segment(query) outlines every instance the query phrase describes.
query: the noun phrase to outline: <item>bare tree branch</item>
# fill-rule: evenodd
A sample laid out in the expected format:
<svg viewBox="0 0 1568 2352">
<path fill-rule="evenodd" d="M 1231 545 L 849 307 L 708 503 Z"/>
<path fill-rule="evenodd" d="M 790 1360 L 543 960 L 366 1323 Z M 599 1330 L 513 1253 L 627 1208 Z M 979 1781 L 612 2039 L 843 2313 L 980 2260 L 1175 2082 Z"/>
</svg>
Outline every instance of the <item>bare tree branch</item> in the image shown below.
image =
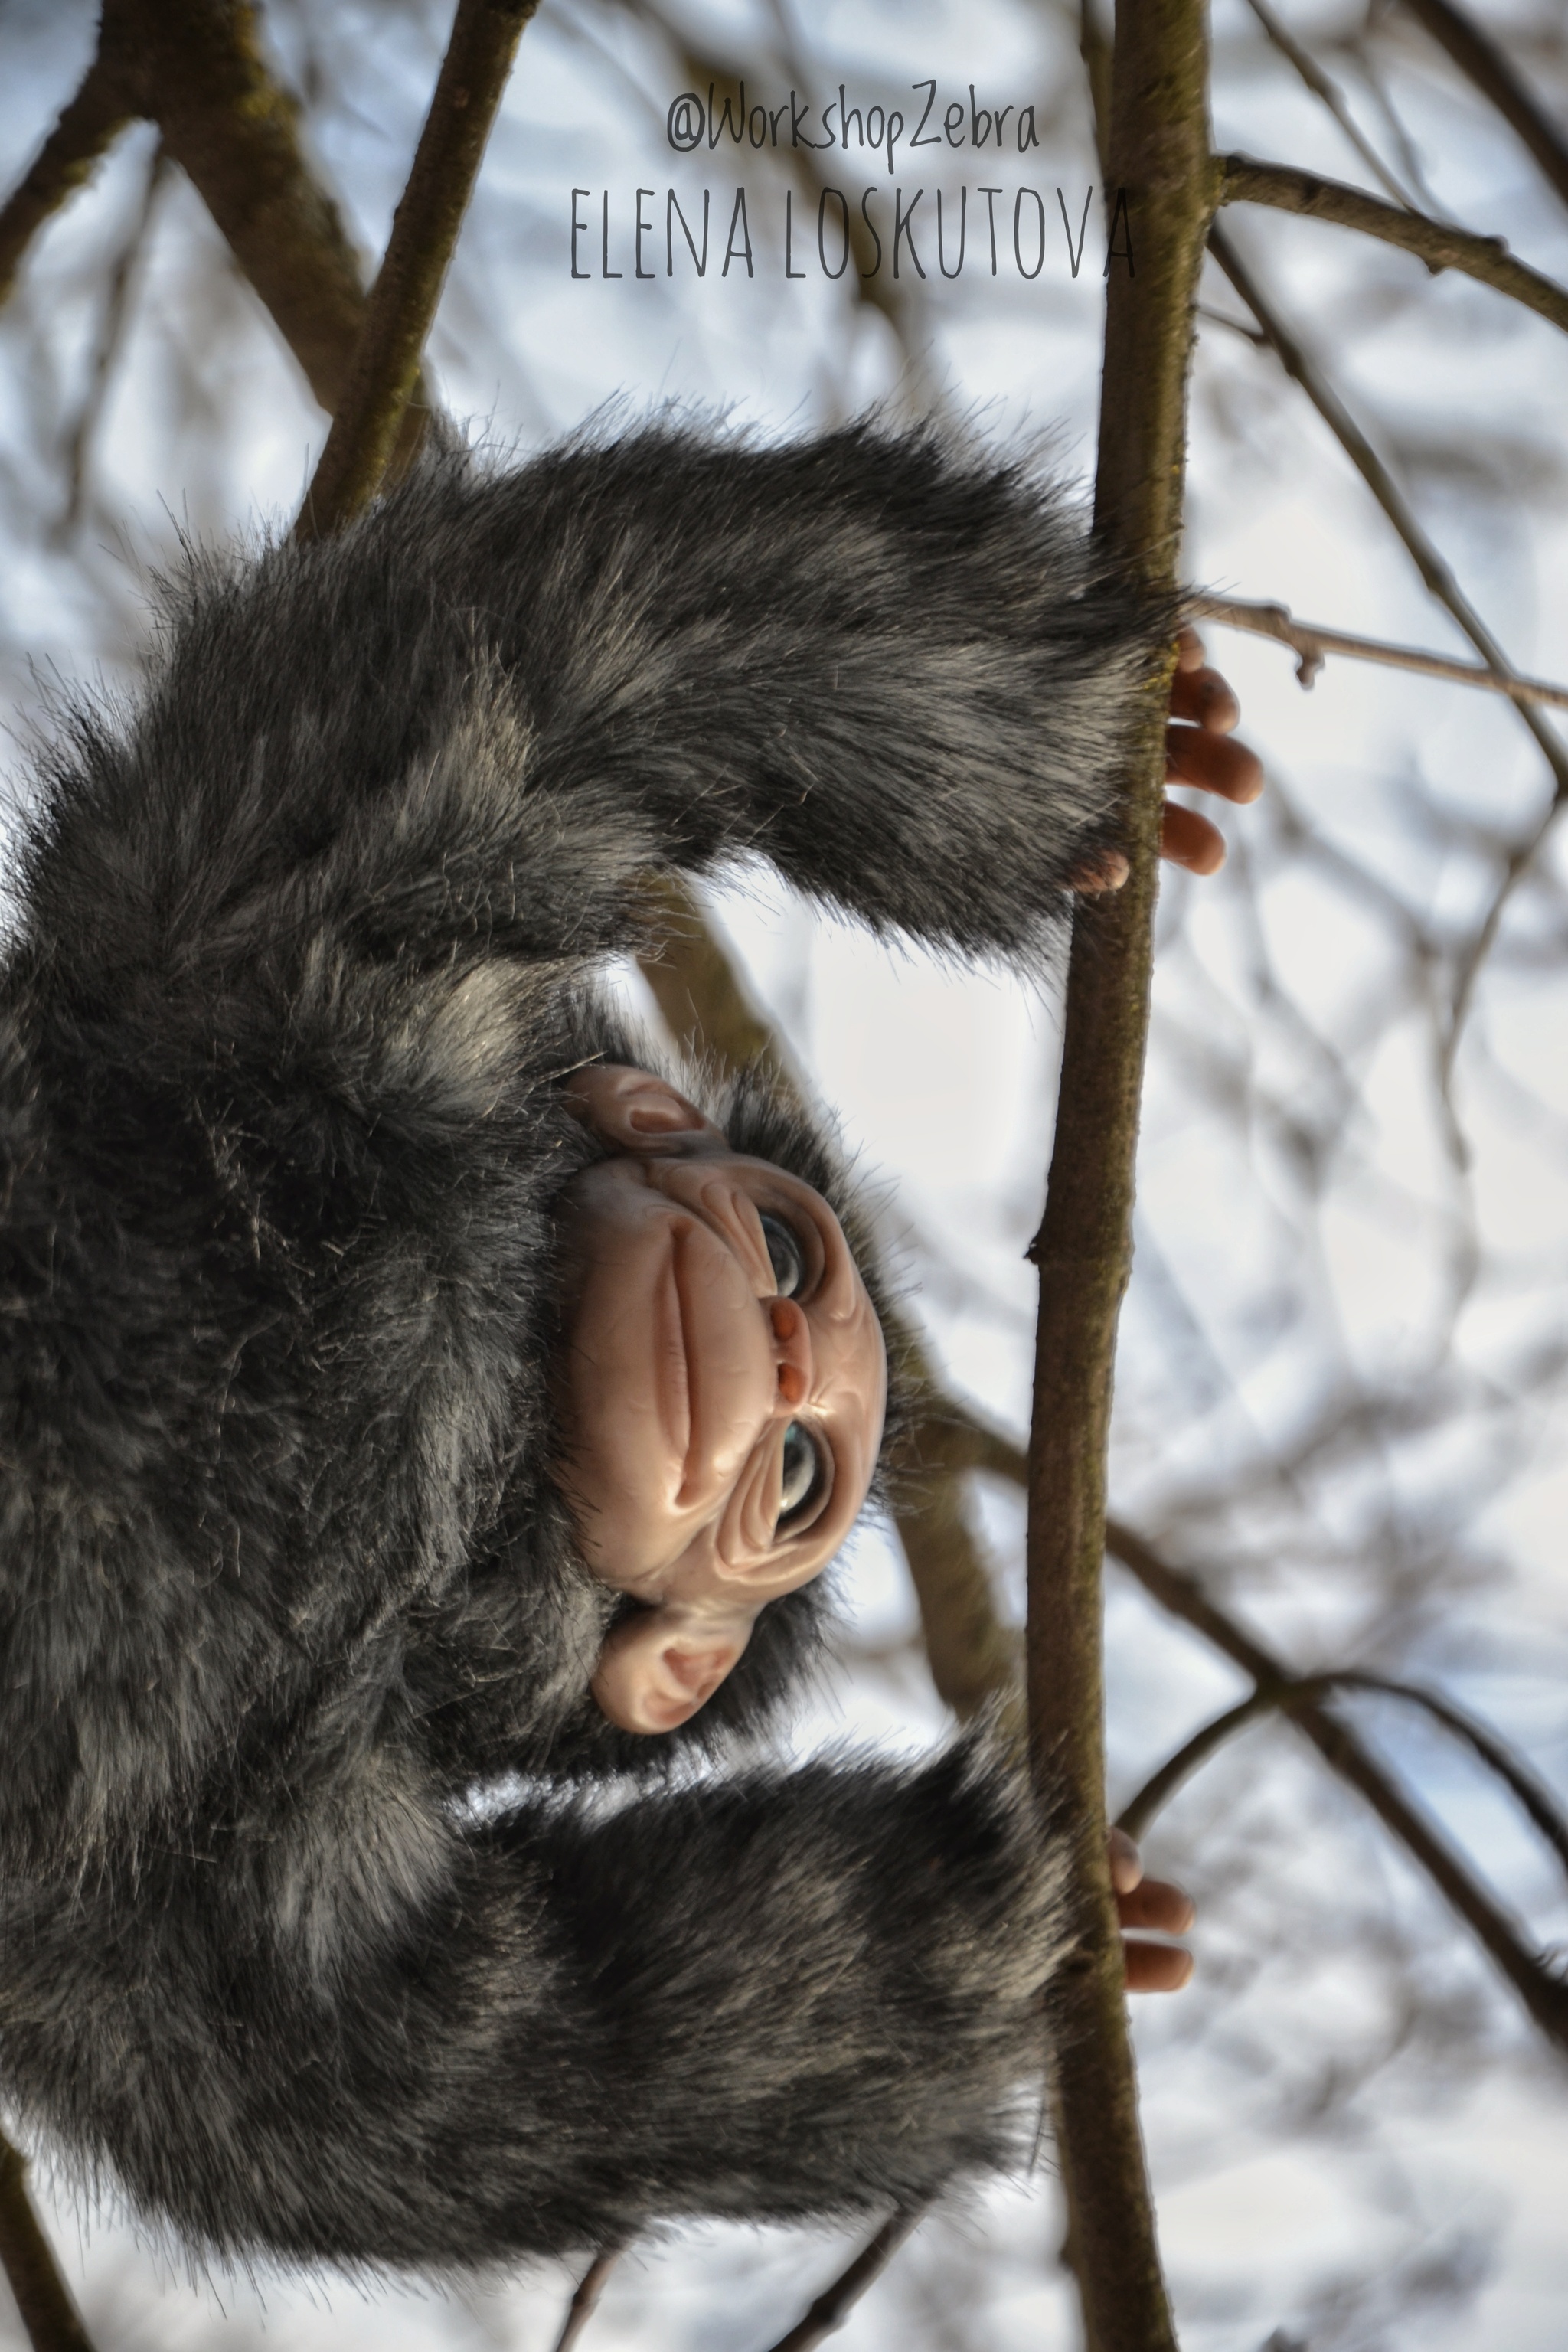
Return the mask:
<svg viewBox="0 0 1568 2352">
<path fill-rule="evenodd" d="M 1262 1716 L 1287 1706 L 1287 1687 L 1258 1685 L 1247 1697 L 1201 1727 L 1155 1770 L 1118 1813 L 1115 1825 L 1136 1842 L 1142 1837 L 1150 1822 L 1193 1773 L 1238 1731 Z"/>
<path fill-rule="evenodd" d="M 68 497 L 62 524 L 68 530 L 79 520 L 85 498 L 88 458 L 107 400 L 130 315 L 132 280 L 148 236 L 157 197 L 168 172 L 167 152 L 161 142 L 148 166 L 142 196 L 132 226 L 112 265 L 89 386 L 68 441 L 66 461 Z"/>
<path fill-rule="evenodd" d="M 1299 655 L 1298 675 L 1304 688 L 1310 687 L 1327 655 L 1335 654 L 1568 710 L 1568 687 L 1526 678 L 1500 676 L 1490 668 L 1295 619 L 1284 604 L 1192 593 L 1183 601 L 1191 617 L 1205 619 L 1283 644 Z"/>
<path fill-rule="evenodd" d="M 1324 221 L 1369 235 L 1408 251 L 1434 271 L 1455 268 L 1523 305 L 1568 332 L 1568 290 L 1513 257 L 1502 238 L 1478 235 L 1443 223 L 1409 208 L 1388 204 L 1354 187 L 1290 166 L 1233 153 L 1223 158 L 1222 204 L 1251 203 Z"/>
<path fill-rule="evenodd" d="M 1040 1787 L 1060 1790 L 1080 1952 L 1062 1989 L 1063 2023 L 1052 2067 L 1052 2107 L 1088 2337 L 1098 2352 L 1156 2352 L 1175 2346 L 1149 2195 L 1126 2019 L 1123 1958 L 1110 1876 L 1106 1832 L 1101 1592 L 1106 1456 L 1117 1321 L 1131 1264 L 1132 1174 L 1149 1009 L 1168 665 L 1145 681 L 1128 780 L 1128 882 L 1112 897 L 1080 903 L 1074 921 L 1056 1135 L 1044 1219 L 1031 1252 L 1041 1272 L 1029 1474 L 1026 1664 L 1031 1757 Z M 1135 273 L 1112 263 L 1109 281 L 1095 520 L 1106 546 L 1157 592 L 1173 592 L 1185 440 L 1185 395 L 1198 277 L 1218 178 L 1207 148 L 1205 19 L 1198 0 L 1120 0 L 1111 67 L 1109 184 L 1126 191 L 1139 246 Z"/>
<path fill-rule="evenodd" d="M 1418 521 L 1403 493 L 1322 373 L 1269 302 L 1217 219 L 1209 232 L 1209 248 L 1243 300 L 1252 309 L 1287 373 L 1300 385 L 1354 464 L 1410 554 L 1428 591 L 1447 610 L 1491 668 L 1511 687 L 1518 675 Z M 1494 942 L 1509 899 L 1538 853 L 1568 794 L 1568 751 L 1532 702 L 1516 698 L 1518 714 L 1542 750 L 1554 778 L 1553 801 L 1538 827 L 1510 853 L 1489 911 L 1457 968 L 1447 1029 L 1438 1055 L 1438 1086 L 1453 1157 L 1462 1170 L 1469 1159 L 1452 1101 L 1452 1079 L 1457 1050 L 1482 965 Z"/>
<path fill-rule="evenodd" d="M 1319 99 L 1363 162 L 1395 204 L 1402 206 L 1407 204 L 1406 194 L 1354 120 L 1342 91 L 1264 0 L 1247 0 L 1268 39 L 1282 52 L 1310 91 Z"/>
<path fill-rule="evenodd" d="M 609 2278 L 624 2250 L 618 2245 L 605 2245 L 595 2253 L 574 2289 L 553 2347 L 553 2352 L 571 2352 L 591 2319 Z"/>
<path fill-rule="evenodd" d="M 0 2134 L 0 2262 L 34 2352 L 92 2352 L 91 2343 L 26 2192 L 26 2160 L 9 2140 Z"/>
<path fill-rule="evenodd" d="M 1347 1726 L 1310 1700 L 1289 1709 L 1291 1718 L 1335 1770 L 1354 1787 L 1428 1874 L 1514 1989 L 1537 2026 L 1555 2046 L 1568 2052 L 1568 1984 L 1545 1966 L 1445 1840 L 1421 1814 Z M 1162 1606 L 1195 1627 L 1263 1686 L 1277 1691 L 1293 1679 L 1279 1659 L 1212 1601 L 1194 1577 L 1170 1565 L 1131 1530 L 1112 1520 L 1106 1528 L 1107 1547 Z"/>
<path fill-rule="evenodd" d="M 1536 102 L 1505 54 L 1452 0 L 1405 0 L 1408 10 L 1514 129 L 1563 202 L 1568 205 L 1568 141 Z"/>
<path fill-rule="evenodd" d="M 805 2316 L 772 2347 L 772 2352 L 811 2352 L 844 2323 L 853 2306 L 885 2268 L 921 2219 L 926 2209 L 920 2207 L 897 2210 L 841 2273 L 813 2303 Z"/>
<path fill-rule="evenodd" d="M 538 0 L 459 0 L 447 47 L 370 300 L 356 354 L 296 529 L 301 539 L 328 535 L 352 518 L 374 495 L 393 455 L 419 369 L 421 355 L 522 28 L 537 9 Z"/>
<path fill-rule="evenodd" d="M 1185 1780 L 1235 1732 L 1267 1711 L 1291 1714 L 1344 1689 L 1394 1697 L 1419 1707 L 1466 1744 L 1505 1784 L 1568 1869 L 1568 1821 L 1539 1781 L 1500 1739 L 1440 1694 L 1418 1685 L 1352 1668 L 1289 1678 L 1279 1684 L 1259 1684 L 1250 1696 L 1202 1727 L 1150 1778 L 1118 1815 L 1118 1825 L 1134 1839 Z"/>
<path fill-rule="evenodd" d="M 300 146 L 297 102 L 271 77 L 260 49 L 250 0 L 104 0 L 98 57 L 37 162 L 0 215 L 0 300 L 9 289 L 22 254 L 36 230 L 89 178 L 93 165 L 123 124 L 140 116 L 158 123 L 166 152 L 185 171 L 325 409 L 336 409 L 366 311 L 359 263 L 334 202 L 320 184 Z M 395 454 L 399 466 L 410 457 L 427 419 L 418 387 Z"/>
<path fill-rule="evenodd" d="M 115 76 L 97 58 L 62 113 L 32 165 L 0 211 L 0 303 L 9 295 L 23 257 L 37 232 L 91 177 L 94 168 L 135 112 Z"/>
<path fill-rule="evenodd" d="M 312 173 L 300 149 L 297 103 L 270 75 L 259 45 L 255 11 L 247 0 L 105 0 L 100 53 L 140 112 L 159 123 L 170 155 L 183 167 L 302 368 L 319 402 L 330 412 L 338 405 L 364 308 L 359 262 L 336 206 Z"/>
<path fill-rule="evenodd" d="M 1285 370 L 1307 394 L 1355 466 L 1408 551 L 1429 592 L 1449 613 L 1499 677 L 1511 683 L 1517 676 L 1500 645 L 1461 590 L 1449 567 L 1433 545 L 1394 478 L 1318 366 L 1266 296 L 1221 224 L 1216 219 L 1209 233 L 1209 248 L 1238 294 L 1254 313 Z M 1521 702 L 1520 715 L 1543 751 L 1562 792 L 1568 791 L 1568 751 L 1530 705 Z"/>
</svg>

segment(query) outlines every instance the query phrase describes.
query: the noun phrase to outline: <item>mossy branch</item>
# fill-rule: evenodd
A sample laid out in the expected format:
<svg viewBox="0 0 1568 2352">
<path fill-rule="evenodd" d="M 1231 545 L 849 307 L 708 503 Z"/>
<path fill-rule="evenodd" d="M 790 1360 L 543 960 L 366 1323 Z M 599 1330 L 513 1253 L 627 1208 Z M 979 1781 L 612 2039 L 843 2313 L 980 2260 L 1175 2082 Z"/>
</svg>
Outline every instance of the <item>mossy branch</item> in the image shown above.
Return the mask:
<svg viewBox="0 0 1568 2352">
<path fill-rule="evenodd" d="M 30 242 L 51 216 L 89 179 L 97 164 L 135 111 L 114 75 L 97 58 L 68 104 L 32 164 L 0 212 L 0 303 L 7 298 Z"/>
<path fill-rule="evenodd" d="M 534 14 L 539 0 L 459 0 L 447 48 L 370 300 L 355 358 L 297 527 L 300 538 L 323 537 L 342 527 L 376 493 L 393 454 L 419 370 L 421 356 L 522 28 Z"/>
</svg>

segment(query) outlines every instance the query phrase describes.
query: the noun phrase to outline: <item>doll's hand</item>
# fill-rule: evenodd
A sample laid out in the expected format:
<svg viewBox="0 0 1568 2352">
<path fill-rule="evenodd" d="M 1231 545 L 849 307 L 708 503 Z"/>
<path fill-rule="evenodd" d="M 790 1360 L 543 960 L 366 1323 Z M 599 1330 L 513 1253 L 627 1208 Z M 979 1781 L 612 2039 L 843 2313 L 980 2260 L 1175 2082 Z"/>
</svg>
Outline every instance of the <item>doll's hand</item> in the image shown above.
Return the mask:
<svg viewBox="0 0 1568 2352">
<path fill-rule="evenodd" d="M 1240 715 L 1237 697 L 1221 676 L 1205 665 L 1203 643 L 1194 629 L 1185 626 L 1179 632 L 1177 661 L 1171 697 L 1171 722 L 1166 730 L 1166 782 L 1197 786 L 1239 805 L 1256 801 L 1263 788 L 1262 764 L 1248 748 L 1229 739 Z M 1167 803 L 1162 823 L 1161 856 L 1201 877 L 1216 872 L 1226 856 L 1223 835 L 1207 818 L 1186 807 Z M 1074 878 L 1073 887 L 1085 896 L 1119 888 L 1127 877 L 1127 861 L 1120 851 L 1107 851 Z"/>
<path fill-rule="evenodd" d="M 1170 1883 L 1145 1878 L 1137 1845 L 1121 1830 L 1112 1828 L 1110 1836 L 1110 1872 L 1123 1941 L 1127 1990 L 1133 1992 L 1174 1991 L 1187 1983 L 1193 1969 L 1192 1953 L 1172 1946 L 1152 1943 L 1125 1931 L 1145 1927 L 1167 1935 L 1183 1935 L 1192 1927 L 1195 1914 L 1193 1903 L 1184 1891 Z"/>
</svg>

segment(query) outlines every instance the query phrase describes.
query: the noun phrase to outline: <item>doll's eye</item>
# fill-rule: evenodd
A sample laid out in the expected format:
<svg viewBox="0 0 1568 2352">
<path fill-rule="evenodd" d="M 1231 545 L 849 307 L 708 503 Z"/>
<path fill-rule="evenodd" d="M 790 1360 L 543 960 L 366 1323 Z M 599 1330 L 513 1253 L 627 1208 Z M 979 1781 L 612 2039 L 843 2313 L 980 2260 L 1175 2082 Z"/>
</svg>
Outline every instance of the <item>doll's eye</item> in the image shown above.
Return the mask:
<svg viewBox="0 0 1568 2352">
<path fill-rule="evenodd" d="M 760 1221 L 775 1282 L 776 1295 L 783 1299 L 792 1297 L 804 1286 L 806 1272 L 806 1261 L 802 1246 L 790 1227 L 774 1215 L 762 1212 Z"/>
<path fill-rule="evenodd" d="M 787 1423 L 784 1435 L 780 1510 L 776 1528 L 783 1529 L 816 1499 L 823 1485 L 824 1463 L 818 1442 L 808 1426 L 797 1421 Z"/>
</svg>

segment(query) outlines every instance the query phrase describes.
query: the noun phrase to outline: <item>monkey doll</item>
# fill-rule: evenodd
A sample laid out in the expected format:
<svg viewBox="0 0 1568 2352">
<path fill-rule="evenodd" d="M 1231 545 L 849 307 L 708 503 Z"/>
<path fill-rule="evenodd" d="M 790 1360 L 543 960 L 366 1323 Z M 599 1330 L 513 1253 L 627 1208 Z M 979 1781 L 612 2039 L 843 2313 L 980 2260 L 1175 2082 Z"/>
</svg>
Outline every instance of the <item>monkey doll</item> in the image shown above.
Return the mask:
<svg viewBox="0 0 1568 2352">
<path fill-rule="evenodd" d="M 952 953 L 1047 971 L 1074 893 L 1119 882 L 1117 783 L 1136 697 L 1170 642 L 1170 613 L 1110 573 L 1061 491 L 1028 467 L 942 436 L 867 425 L 770 448 L 658 422 L 617 439 L 582 437 L 512 470 L 442 455 L 332 541 L 187 560 L 133 704 L 59 709 L 21 824 L 0 997 L 0 2094 L 23 2127 L 204 2252 L 436 2268 L 583 2249 L 688 2214 L 787 2221 L 912 2202 L 1026 2146 L 1064 1938 L 1058 1853 L 996 1740 L 974 1734 L 915 1764 L 860 1755 L 783 1767 L 763 1740 L 820 1652 L 828 1615 L 820 1574 L 881 1484 L 907 1417 L 872 1234 L 830 1138 L 764 1078 L 668 1081 L 609 1009 L 600 969 L 642 937 L 647 876 L 766 859 L 807 896 Z M 1235 705 L 1184 645 L 1172 772 L 1240 801 L 1257 789 L 1257 762 L 1226 739 Z M 1217 862 L 1214 829 L 1173 809 L 1166 847 L 1199 869 Z M 1128 1914 L 1181 1924 L 1159 1889 Z"/>
</svg>

